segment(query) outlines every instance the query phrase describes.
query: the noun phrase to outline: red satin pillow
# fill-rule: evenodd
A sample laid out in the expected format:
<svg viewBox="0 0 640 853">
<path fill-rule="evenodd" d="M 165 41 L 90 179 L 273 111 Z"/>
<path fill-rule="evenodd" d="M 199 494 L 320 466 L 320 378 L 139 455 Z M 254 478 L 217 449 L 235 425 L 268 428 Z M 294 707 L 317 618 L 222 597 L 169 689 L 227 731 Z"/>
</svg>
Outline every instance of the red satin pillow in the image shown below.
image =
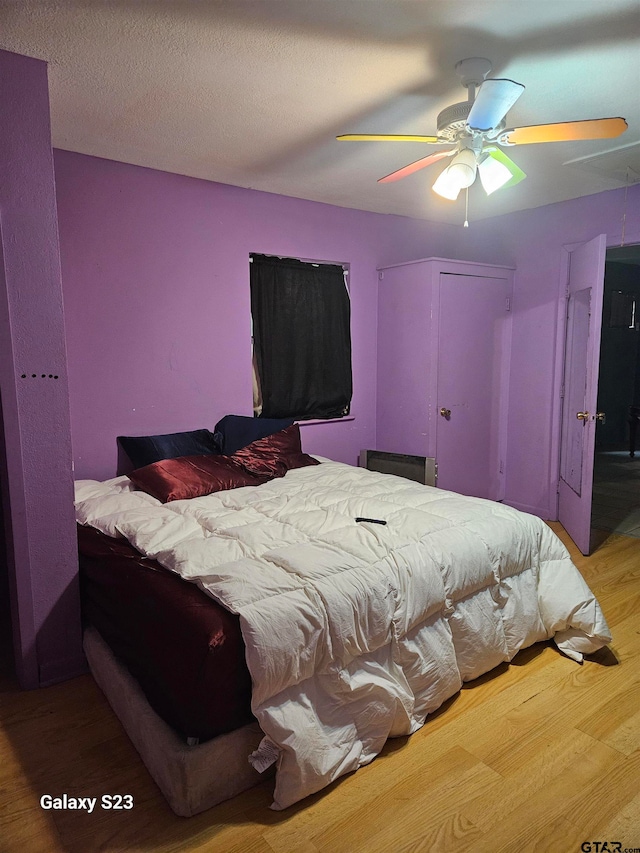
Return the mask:
<svg viewBox="0 0 640 853">
<path fill-rule="evenodd" d="M 135 470 L 128 475 L 136 486 L 164 503 L 173 501 L 205 496 L 214 492 L 247 486 L 255 486 L 267 481 L 268 477 L 260 476 L 249 471 L 231 457 L 218 455 L 195 455 L 159 461 Z"/>
<path fill-rule="evenodd" d="M 299 427 L 296 423 L 281 431 L 256 441 L 230 456 L 218 455 L 194 455 L 159 461 L 133 471 L 128 476 L 136 486 L 164 503 L 173 501 L 205 496 L 215 492 L 246 486 L 255 486 L 285 475 L 288 470 L 318 464 L 317 460 L 302 452 Z"/>
<path fill-rule="evenodd" d="M 283 430 L 255 441 L 234 453 L 230 458 L 240 463 L 246 471 L 256 475 L 271 478 L 282 477 L 289 470 L 302 467 L 320 464 L 317 460 L 302 452 L 299 425 L 293 424 Z"/>
</svg>

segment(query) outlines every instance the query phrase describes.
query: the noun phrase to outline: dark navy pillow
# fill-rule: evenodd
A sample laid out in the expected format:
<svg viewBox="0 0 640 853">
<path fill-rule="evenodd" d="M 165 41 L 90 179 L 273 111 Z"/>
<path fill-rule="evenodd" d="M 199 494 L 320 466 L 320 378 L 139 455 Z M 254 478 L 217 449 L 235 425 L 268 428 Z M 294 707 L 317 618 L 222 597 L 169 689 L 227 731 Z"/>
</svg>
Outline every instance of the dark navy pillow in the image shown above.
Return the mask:
<svg viewBox="0 0 640 853">
<path fill-rule="evenodd" d="M 221 449 L 213 433 L 206 429 L 192 431 L 150 436 L 117 436 L 118 443 L 129 459 L 135 469 L 167 459 L 172 459 L 186 456 L 210 454 L 219 454 Z"/>
<path fill-rule="evenodd" d="M 218 422 L 215 427 L 216 438 L 223 454 L 230 455 L 256 441 L 278 432 L 294 424 L 294 418 L 271 419 L 247 416 L 227 415 Z"/>
</svg>

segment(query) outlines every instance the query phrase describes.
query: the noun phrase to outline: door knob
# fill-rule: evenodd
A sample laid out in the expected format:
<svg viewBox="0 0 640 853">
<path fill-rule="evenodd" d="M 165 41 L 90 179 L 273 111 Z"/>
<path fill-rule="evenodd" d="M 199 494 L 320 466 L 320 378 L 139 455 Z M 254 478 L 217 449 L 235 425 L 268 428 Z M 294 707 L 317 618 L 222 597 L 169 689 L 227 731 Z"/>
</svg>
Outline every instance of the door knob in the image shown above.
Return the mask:
<svg viewBox="0 0 640 853">
<path fill-rule="evenodd" d="M 604 412 L 597 412 L 595 416 L 595 420 L 601 422 L 603 425 L 606 421 L 606 413 Z"/>
<path fill-rule="evenodd" d="M 589 418 L 589 413 L 587 412 L 577 412 L 576 417 L 580 420 L 587 421 Z"/>
<path fill-rule="evenodd" d="M 441 408 L 440 409 L 440 415 L 446 419 L 449 419 L 451 415 L 451 410 L 443 407 Z"/>
</svg>

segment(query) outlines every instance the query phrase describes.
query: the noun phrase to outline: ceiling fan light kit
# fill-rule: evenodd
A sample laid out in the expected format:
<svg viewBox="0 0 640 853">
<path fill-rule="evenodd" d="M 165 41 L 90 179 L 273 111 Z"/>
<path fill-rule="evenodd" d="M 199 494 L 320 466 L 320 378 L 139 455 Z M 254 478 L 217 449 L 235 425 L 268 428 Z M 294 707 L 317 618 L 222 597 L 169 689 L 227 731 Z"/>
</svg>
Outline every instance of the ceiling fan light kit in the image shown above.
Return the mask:
<svg viewBox="0 0 640 853">
<path fill-rule="evenodd" d="M 443 198 L 454 200 L 458 197 L 460 190 L 471 186 L 475 180 L 478 166 L 476 152 L 470 147 L 463 147 L 454 157 L 451 163 L 440 175 L 434 184 L 432 189 Z"/>
<path fill-rule="evenodd" d="M 442 171 L 432 186 L 433 191 L 447 200 L 456 200 L 461 190 L 470 188 L 478 176 L 485 192 L 489 195 L 499 189 L 515 185 L 527 176 L 498 146 L 608 138 L 616 137 L 628 129 L 626 120 L 620 117 L 604 118 L 511 128 L 506 128 L 506 115 L 524 91 L 524 85 L 508 79 L 494 78 L 485 79 L 493 67 L 487 58 L 474 57 L 462 60 L 455 65 L 462 85 L 468 89 L 468 100 L 445 108 L 436 116 L 437 134 L 433 136 L 394 134 L 347 134 L 336 137 L 341 141 L 402 141 L 454 146 L 455 147 L 426 156 L 379 179 L 379 183 L 390 183 L 414 173 L 446 157 L 452 157 L 450 164 Z"/>
<path fill-rule="evenodd" d="M 509 168 L 499 160 L 486 153 L 478 164 L 478 172 L 483 188 L 488 196 L 505 185 L 513 177 Z"/>
<path fill-rule="evenodd" d="M 445 169 L 437 178 L 432 187 L 433 191 L 441 197 L 452 201 L 456 200 L 462 187 L 458 182 L 451 178 L 448 169 Z"/>
</svg>

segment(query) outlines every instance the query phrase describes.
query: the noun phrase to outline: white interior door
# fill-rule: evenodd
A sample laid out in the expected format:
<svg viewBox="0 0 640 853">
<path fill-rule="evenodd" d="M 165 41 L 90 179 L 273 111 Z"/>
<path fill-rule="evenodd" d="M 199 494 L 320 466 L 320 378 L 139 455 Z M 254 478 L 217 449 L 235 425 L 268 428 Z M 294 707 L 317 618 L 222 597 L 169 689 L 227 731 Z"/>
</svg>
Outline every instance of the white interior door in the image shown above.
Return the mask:
<svg viewBox="0 0 640 853">
<path fill-rule="evenodd" d="M 590 549 L 592 500 L 598 377 L 606 247 L 606 235 L 600 235 L 570 252 L 569 276 L 567 294 L 567 319 L 565 340 L 560 458 L 559 501 L 558 507 L 559 519 L 582 553 L 588 554 Z"/>
</svg>

